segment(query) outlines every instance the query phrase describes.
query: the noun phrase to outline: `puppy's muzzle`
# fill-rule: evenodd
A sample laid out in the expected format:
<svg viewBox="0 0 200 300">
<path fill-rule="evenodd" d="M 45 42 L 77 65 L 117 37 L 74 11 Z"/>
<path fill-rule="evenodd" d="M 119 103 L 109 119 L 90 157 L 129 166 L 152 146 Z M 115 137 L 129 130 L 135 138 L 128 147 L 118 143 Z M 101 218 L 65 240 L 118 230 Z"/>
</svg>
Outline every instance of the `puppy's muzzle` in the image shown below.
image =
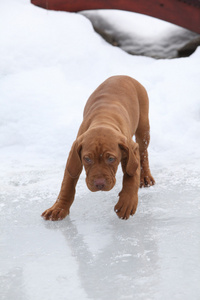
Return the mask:
<svg viewBox="0 0 200 300">
<path fill-rule="evenodd" d="M 95 179 L 94 180 L 94 185 L 97 190 L 103 190 L 104 189 L 106 184 L 106 180 L 103 178 L 97 178 Z"/>
<path fill-rule="evenodd" d="M 86 183 L 90 191 L 94 192 L 101 191 L 110 191 L 113 187 L 114 186 L 116 181 L 115 177 L 110 177 L 102 175 L 98 176 L 86 176 Z"/>
</svg>

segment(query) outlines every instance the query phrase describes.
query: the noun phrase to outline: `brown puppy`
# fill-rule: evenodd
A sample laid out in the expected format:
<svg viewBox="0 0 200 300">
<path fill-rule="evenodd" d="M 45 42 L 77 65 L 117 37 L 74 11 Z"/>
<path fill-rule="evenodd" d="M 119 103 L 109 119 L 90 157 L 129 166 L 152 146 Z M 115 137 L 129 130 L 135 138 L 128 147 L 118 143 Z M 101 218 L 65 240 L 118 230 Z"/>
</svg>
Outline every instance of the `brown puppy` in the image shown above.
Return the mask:
<svg viewBox="0 0 200 300">
<path fill-rule="evenodd" d="M 84 166 L 86 173 L 86 182 L 89 189 L 93 192 L 101 190 L 108 191 L 112 189 L 115 184 L 115 176 L 119 163 L 121 162 L 123 173 L 123 187 L 119 195 L 119 200 L 115 206 L 115 210 L 118 216 L 123 219 L 127 219 L 136 212 L 138 201 L 138 192 L 139 186 L 149 186 L 154 184 L 155 182 L 150 172 L 149 166 L 147 149 L 150 137 L 149 130 L 150 130 L 148 117 L 149 105 L 148 96 L 144 87 L 138 82 L 132 78 L 127 76 L 114 76 L 109 78 L 98 87 L 89 98 L 84 109 L 83 120 L 78 133 L 77 138 L 73 144 L 68 158 L 63 181 L 59 195 L 57 200 L 53 206 L 45 211 L 42 215 L 44 219 L 53 221 L 62 219 L 67 216 L 74 199 L 76 184 Z M 134 134 L 136 137 L 136 143 L 131 139 Z"/>
</svg>

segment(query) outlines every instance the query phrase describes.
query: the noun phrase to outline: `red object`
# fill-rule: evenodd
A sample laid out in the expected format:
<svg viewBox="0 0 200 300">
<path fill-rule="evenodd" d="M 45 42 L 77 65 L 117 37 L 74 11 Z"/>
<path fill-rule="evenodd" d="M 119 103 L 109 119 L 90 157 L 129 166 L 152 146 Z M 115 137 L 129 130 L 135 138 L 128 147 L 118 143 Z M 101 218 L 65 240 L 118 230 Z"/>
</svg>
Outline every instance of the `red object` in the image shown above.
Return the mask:
<svg viewBox="0 0 200 300">
<path fill-rule="evenodd" d="M 161 19 L 183 27 L 200 34 L 200 0 L 134 0 L 31 0 L 31 3 L 43 8 L 51 10 L 57 10 L 62 11 L 75 12 L 84 10 L 99 9 L 116 9 L 130 11 L 139 13 L 147 15 Z"/>
</svg>

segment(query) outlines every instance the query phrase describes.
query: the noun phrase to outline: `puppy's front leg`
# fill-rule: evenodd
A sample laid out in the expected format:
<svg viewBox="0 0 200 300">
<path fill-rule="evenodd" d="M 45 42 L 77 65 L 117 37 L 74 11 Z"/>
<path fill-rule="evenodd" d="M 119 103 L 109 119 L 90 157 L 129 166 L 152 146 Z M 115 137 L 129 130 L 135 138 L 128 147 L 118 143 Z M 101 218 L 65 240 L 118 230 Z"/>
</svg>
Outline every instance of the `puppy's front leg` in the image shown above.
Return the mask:
<svg viewBox="0 0 200 300">
<path fill-rule="evenodd" d="M 74 200 L 75 192 L 76 185 L 79 177 L 73 178 L 69 175 L 67 168 L 66 168 L 60 192 L 58 197 L 54 205 L 50 208 L 43 212 L 42 217 L 47 220 L 58 221 L 56 220 L 61 220 L 67 216 L 69 214 L 70 208 Z"/>
<path fill-rule="evenodd" d="M 124 171 L 123 182 L 123 186 L 121 191 L 119 194 L 119 200 L 117 204 L 115 205 L 114 209 L 119 218 L 123 219 L 127 219 L 132 215 L 134 214 L 137 208 L 138 200 L 138 191 L 140 184 L 140 167 L 138 167 L 134 175 L 135 176 L 130 176 L 125 172 Z"/>
</svg>

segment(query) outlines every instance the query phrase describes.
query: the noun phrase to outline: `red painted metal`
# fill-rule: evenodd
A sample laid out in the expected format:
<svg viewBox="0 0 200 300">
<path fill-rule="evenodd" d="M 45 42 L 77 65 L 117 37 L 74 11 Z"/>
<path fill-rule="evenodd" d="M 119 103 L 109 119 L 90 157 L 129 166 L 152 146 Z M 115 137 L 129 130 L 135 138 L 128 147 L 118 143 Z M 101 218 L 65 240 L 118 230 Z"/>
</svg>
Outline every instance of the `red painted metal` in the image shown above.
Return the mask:
<svg viewBox="0 0 200 300">
<path fill-rule="evenodd" d="M 147 15 L 161 19 L 183 27 L 200 34 L 200 0 L 31 0 L 31 3 L 40 7 L 51 10 L 55 10 L 72 12 L 76 12 L 84 10 L 99 9 L 116 9 L 130 11 L 139 13 Z"/>
</svg>

